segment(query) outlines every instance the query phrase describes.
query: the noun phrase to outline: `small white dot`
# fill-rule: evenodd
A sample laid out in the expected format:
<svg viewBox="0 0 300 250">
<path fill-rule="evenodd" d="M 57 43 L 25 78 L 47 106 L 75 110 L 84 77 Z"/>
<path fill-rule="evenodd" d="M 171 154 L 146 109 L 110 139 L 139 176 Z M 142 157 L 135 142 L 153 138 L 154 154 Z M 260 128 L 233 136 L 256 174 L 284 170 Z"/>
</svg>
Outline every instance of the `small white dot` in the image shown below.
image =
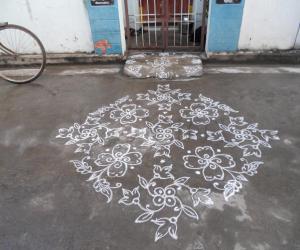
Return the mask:
<svg viewBox="0 0 300 250">
<path fill-rule="evenodd" d="M 189 107 L 186 106 L 183 108 L 187 109 Z"/>
<path fill-rule="evenodd" d="M 201 134 L 201 137 L 205 137 L 205 134 Z"/>
<path fill-rule="evenodd" d="M 189 150 L 186 152 L 190 154 L 191 152 L 191 150 Z"/>
<path fill-rule="evenodd" d="M 141 117 L 139 120 L 140 121 L 142 121 Z"/>
<path fill-rule="evenodd" d="M 190 122 L 192 120 L 188 119 L 187 122 Z"/>
<path fill-rule="evenodd" d="M 132 148 L 135 150 L 138 148 L 134 147 Z"/>
<path fill-rule="evenodd" d="M 215 118 L 212 118 L 212 120 L 215 120 Z"/>
<path fill-rule="evenodd" d="M 129 132 L 127 131 L 122 132 L 125 134 L 126 134 Z"/>
<path fill-rule="evenodd" d="M 141 105 L 137 106 L 140 107 L 141 107 Z"/>
<path fill-rule="evenodd" d="M 202 173 L 199 171 L 195 171 L 196 174 L 199 175 Z"/>
<path fill-rule="evenodd" d="M 181 190 L 181 189 L 180 185 L 178 188 L 177 186 L 177 190 Z"/>
<path fill-rule="evenodd" d="M 130 103 L 132 100 L 133 99 L 129 99 Z"/>
<path fill-rule="evenodd" d="M 105 150 L 106 152 L 110 151 L 108 148 Z"/>
<path fill-rule="evenodd" d="M 194 101 L 198 101 L 198 99 L 194 99 Z"/>
<path fill-rule="evenodd" d="M 219 149 L 217 149 L 217 152 L 221 152 L 221 150 Z"/>
<path fill-rule="evenodd" d="M 130 169 L 134 169 L 133 165 L 132 167 L 131 165 Z"/>
<path fill-rule="evenodd" d="M 160 163 L 165 163 L 165 160 L 161 160 Z"/>
</svg>

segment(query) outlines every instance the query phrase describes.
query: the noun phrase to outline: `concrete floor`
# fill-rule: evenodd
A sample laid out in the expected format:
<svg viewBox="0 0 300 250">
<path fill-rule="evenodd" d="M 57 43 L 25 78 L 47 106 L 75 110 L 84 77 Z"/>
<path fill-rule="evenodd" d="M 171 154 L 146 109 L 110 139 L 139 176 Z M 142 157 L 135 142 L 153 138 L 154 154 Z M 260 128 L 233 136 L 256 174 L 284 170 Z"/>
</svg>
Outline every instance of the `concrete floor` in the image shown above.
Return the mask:
<svg viewBox="0 0 300 250">
<path fill-rule="evenodd" d="M 262 160 L 264 164 L 256 175 L 251 177 L 239 193 L 227 202 L 220 196 L 215 196 L 215 206 L 198 208 L 199 220 L 196 221 L 186 217 L 178 222 L 178 240 L 166 237 L 154 243 L 155 228 L 152 223 L 134 224 L 135 220 L 140 211 L 134 207 L 121 206 L 116 198 L 106 204 L 106 198 L 97 193 L 83 175 L 78 174 L 68 161 L 74 159 L 74 148 L 67 146 L 55 138 L 59 128 L 72 126 L 74 122 L 83 122 L 89 113 L 104 105 L 108 105 L 121 97 L 145 92 L 149 89 L 156 89 L 158 80 L 149 79 L 141 80 L 128 78 L 106 66 L 106 74 L 89 74 L 84 74 L 88 67 L 52 67 L 37 81 L 26 85 L 16 86 L 0 79 L 0 249 L 53 249 L 146 250 L 154 249 L 187 250 L 253 250 L 300 250 L 300 126 L 300 78 L 299 69 L 295 68 L 294 73 L 266 71 L 258 74 L 250 71 L 245 72 L 227 69 L 227 73 L 206 74 L 199 79 L 188 81 L 170 81 L 171 88 L 180 88 L 185 92 L 200 93 L 226 104 L 238 110 L 249 121 L 258 122 L 260 127 L 279 131 L 280 140 L 272 142 L 272 148 L 263 150 Z M 263 69 L 257 64 L 256 68 Z"/>
</svg>

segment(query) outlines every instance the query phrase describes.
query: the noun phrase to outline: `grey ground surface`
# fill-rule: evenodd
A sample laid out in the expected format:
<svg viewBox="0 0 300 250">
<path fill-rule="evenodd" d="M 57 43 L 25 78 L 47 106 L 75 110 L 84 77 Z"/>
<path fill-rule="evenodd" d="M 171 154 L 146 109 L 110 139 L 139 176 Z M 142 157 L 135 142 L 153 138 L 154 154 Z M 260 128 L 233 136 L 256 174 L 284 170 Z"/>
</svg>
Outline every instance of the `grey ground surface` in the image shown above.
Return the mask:
<svg viewBox="0 0 300 250">
<path fill-rule="evenodd" d="M 262 128 L 279 130 L 280 140 L 272 143 L 272 149 L 264 150 L 262 158 L 264 164 L 259 170 L 258 174 L 250 178 L 241 192 L 228 202 L 218 198 L 215 206 L 210 208 L 200 207 L 197 211 L 201 215 L 197 222 L 186 217 L 178 222 L 178 241 L 166 237 L 154 243 L 155 227 L 149 223 L 135 224 L 134 221 L 139 211 L 132 207 L 120 206 L 116 199 L 107 204 L 104 197 L 95 192 L 84 176 L 77 173 L 69 162 L 74 156 L 74 148 L 64 146 L 62 142 L 55 139 L 59 128 L 71 126 L 75 122 L 83 122 L 89 113 L 126 95 L 134 95 L 156 87 L 158 80 L 150 79 L 141 80 L 128 78 L 120 73 L 91 75 L 61 74 L 61 72 L 70 69 L 56 67 L 50 70 L 34 83 L 18 86 L 0 80 L 0 249 L 51 249 L 148 250 L 152 249 L 163 250 L 218 250 L 300 250 L 300 222 L 299 218 L 300 196 L 300 74 L 286 73 L 240 74 L 204 74 L 201 78 L 190 81 L 168 81 L 172 88 L 180 88 L 185 91 L 202 94 L 227 104 L 236 109 L 248 120 L 259 123 Z M 71 70 L 82 70 L 78 65 Z"/>
</svg>

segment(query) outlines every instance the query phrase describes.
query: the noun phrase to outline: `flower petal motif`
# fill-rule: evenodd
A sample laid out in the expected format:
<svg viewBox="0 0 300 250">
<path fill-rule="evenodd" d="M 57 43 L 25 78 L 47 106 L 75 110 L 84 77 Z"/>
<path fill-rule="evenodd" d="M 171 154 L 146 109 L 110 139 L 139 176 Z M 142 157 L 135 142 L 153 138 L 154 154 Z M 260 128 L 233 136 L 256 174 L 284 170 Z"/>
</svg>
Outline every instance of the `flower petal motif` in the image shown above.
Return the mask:
<svg viewBox="0 0 300 250">
<path fill-rule="evenodd" d="M 124 104 L 122 107 L 123 112 L 127 112 L 134 111 L 136 108 L 136 104 Z"/>
<path fill-rule="evenodd" d="M 147 109 L 139 108 L 138 109 L 136 104 L 124 104 L 124 105 L 120 107 L 118 106 L 114 107 L 115 109 L 111 111 L 110 115 L 110 119 L 111 118 L 115 120 L 120 120 L 121 125 L 122 124 L 126 124 L 133 123 L 137 121 L 137 118 L 143 118 L 148 116 L 150 114 L 149 113 Z"/>
<path fill-rule="evenodd" d="M 201 115 L 196 116 L 192 117 L 192 120 L 194 124 L 199 125 L 205 125 L 209 124 L 210 120 L 207 116 Z"/>
<path fill-rule="evenodd" d="M 212 162 L 223 167 L 224 168 L 231 168 L 235 167 L 236 164 L 235 161 L 234 161 L 232 156 L 224 154 L 217 154 L 211 159 L 211 163 Z"/>
<path fill-rule="evenodd" d="M 112 151 L 112 155 L 116 158 L 121 158 L 121 157 L 129 152 L 131 147 L 130 144 L 119 144 L 115 146 L 114 146 Z"/>
<path fill-rule="evenodd" d="M 200 158 L 205 159 L 209 159 L 215 155 L 215 153 L 213 149 L 211 149 L 213 148 L 209 146 L 205 146 L 203 147 L 197 147 L 195 150 L 195 154 Z"/>
<path fill-rule="evenodd" d="M 123 111 L 119 109 L 118 109 L 111 111 L 110 116 L 110 117 L 114 119 L 118 119 L 122 117 Z"/>
<path fill-rule="evenodd" d="M 205 160 L 201 160 L 198 156 L 191 155 L 187 155 L 183 157 L 184 162 L 184 166 L 189 169 L 200 169 L 207 166 L 208 164 L 209 163 Z M 200 159 L 201 161 L 199 162 Z"/>
<path fill-rule="evenodd" d="M 218 113 L 217 109 L 213 108 L 206 108 L 204 111 L 207 116 L 210 117 L 218 117 Z"/>
<path fill-rule="evenodd" d="M 135 116 L 139 118 L 143 118 L 148 116 L 148 110 L 146 109 L 139 108 L 135 110 Z"/>
<path fill-rule="evenodd" d="M 120 177 L 124 176 L 127 170 L 127 164 L 123 162 L 119 161 L 114 162 L 111 166 L 110 164 L 110 167 L 108 169 L 108 176 L 111 177 Z"/>
<path fill-rule="evenodd" d="M 123 188 L 122 190 L 123 194 L 123 196 L 119 201 L 119 203 L 122 203 L 126 205 L 130 205 L 136 203 L 134 204 L 138 204 L 140 196 L 139 189 L 139 187 L 137 187 L 132 190 L 128 190 Z"/>
<path fill-rule="evenodd" d="M 220 180 L 224 180 L 224 172 L 223 168 L 233 168 L 236 164 L 232 157 L 232 156 L 224 154 L 215 154 L 214 150 L 209 146 L 205 146 L 203 147 L 197 147 L 195 151 L 195 155 L 185 155 L 183 158 L 185 167 L 191 169 L 202 169 L 202 174 L 206 181 Z"/>
<path fill-rule="evenodd" d="M 132 153 L 128 153 L 122 156 L 124 157 L 121 158 L 122 162 L 123 162 L 130 165 L 138 165 L 142 163 L 142 154 L 139 152 L 130 152 Z"/>
<path fill-rule="evenodd" d="M 223 169 L 219 165 L 212 163 L 211 162 L 208 166 L 203 169 L 203 175 L 206 181 L 223 180 L 224 178 L 224 173 Z"/>
<path fill-rule="evenodd" d="M 121 124 L 126 124 L 133 123 L 137 121 L 137 117 L 134 115 L 130 114 L 126 114 L 120 118 L 120 119 Z"/>
<path fill-rule="evenodd" d="M 181 108 L 180 113 L 183 118 L 191 118 L 195 116 L 195 114 L 193 110 L 187 109 L 182 109 Z"/>
<path fill-rule="evenodd" d="M 96 165 L 101 166 L 106 166 L 112 164 L 115 160 L 115 159 L 111 154 L 107 153 L 101 153 L 100 155 L 99 153 L 97 160 L 95 162 Z"/>
<path fill-rule="evenodd" d="M 194 103 L 190 105 L 190 109 L 194 111 L 200 111 L 206 108 L 206 105 L 202 103 Z"/>
</svg>

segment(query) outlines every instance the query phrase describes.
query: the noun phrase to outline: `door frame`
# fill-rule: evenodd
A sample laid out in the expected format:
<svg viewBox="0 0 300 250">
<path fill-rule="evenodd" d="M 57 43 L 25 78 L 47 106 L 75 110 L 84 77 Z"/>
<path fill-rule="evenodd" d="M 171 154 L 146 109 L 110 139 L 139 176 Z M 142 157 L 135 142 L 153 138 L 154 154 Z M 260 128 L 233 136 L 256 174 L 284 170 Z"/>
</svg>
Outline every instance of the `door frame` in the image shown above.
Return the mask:
<svg viewBox="0 0 300 250">
<path fill-rule="evenodd" d="M 164 12 L 163 24 L 161 28 L 163 37 L 163 46 L 152 46 L 134 47 L 130 46 L 132 38 L 130 35 L 129 14 L 128 2 L 133 0 L 118 0 L 119 4 L 119 12 L 121 32 L 121 39 L 123 52 L 125 52 L 125 47 L 127 52 L 131 50 L 142 50 L 146 51 L 159 50 L 186 51 L 201 52 L 205 52 L 206 48 L 206 44 L 208 37 L 207 33 L 209 24 L 209 18 L 206 16 L 209 15 L 210 11 L 207 12 L 207 8 L 209 7 L 209 0 L 203 0 L 203 7 L 201 23 L 201 29 L 200 42 L 199 46 L 173 46 L 168 44 L 168 35 L 170 14 L 169 9 L 169 0 L 162 0 L 164 4 Z M 193 0 L 196 1 L 200 0 Z"/>
</svg>

